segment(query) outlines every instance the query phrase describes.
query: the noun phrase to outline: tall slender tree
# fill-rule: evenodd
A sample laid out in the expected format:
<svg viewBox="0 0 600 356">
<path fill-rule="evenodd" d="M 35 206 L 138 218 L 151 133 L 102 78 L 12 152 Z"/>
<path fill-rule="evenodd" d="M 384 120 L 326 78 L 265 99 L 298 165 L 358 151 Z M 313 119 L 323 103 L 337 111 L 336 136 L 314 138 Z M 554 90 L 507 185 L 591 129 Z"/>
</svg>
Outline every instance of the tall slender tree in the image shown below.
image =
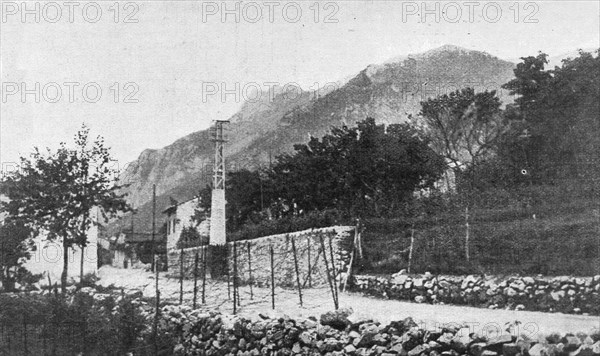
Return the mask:
<svg viewBox="0 0 600 356">
<path fill-rule="evenodd" d="M 91 143 L 89 139 L 89 130 L 84 124 L 75 136 L 74 147 L 69 147 L 63 142 L 55 152 L 48 148 L 44 153 L 36 147 L 30 158 L 21 157 L 21 169 L 4 180 L 0 192 L 9 199 L 0 203 L 0 211 L 8 213 L 11 218 L 35 229 L 37 233 L 44 233 L 49 240 L 61 240 L 63 249 L 63 270 L 61 276 L 61 288 L 65 290 L 67 282 L 69 260 L 68 256 L 69 248 L 77 245 L 83 248 L 88 244 L 87 235 L 91 226 L 99 223 L 91 215 L 92 209 L 97 209 L 104 220 L 120 212 L 130 211 L 130 207 L 118 191 L 116 173 L 112 168 L 112 161 L 109 149 L 105 146 L 103 138 L 99 136 Z"/>
</svg>

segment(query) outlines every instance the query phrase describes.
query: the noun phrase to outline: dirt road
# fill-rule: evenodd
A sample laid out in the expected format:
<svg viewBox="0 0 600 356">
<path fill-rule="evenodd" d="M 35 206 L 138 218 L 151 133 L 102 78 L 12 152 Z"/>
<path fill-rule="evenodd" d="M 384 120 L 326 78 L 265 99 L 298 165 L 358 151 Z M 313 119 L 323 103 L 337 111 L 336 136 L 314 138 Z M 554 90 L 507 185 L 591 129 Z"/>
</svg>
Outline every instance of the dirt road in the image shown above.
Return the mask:
<svg viewBox="0 0 600 356">
<path fill-rule="evenodd" d="M 371 298 L 354 293 L 339 293 L 340 307 L 353 309 L 355 313 L 385 323 L 411 316 L 425 328 L 432 328 L 445 324 L 467 324 L 475 333 L 492 336 L 499 333 L 505 333 L 507 323 L 521 322 L 512 332 L 528 337 L 535 338 L 555 332 L 562 333 L 592 332 L 600 330 L 600 317 L 554 313 L 483 309 L 460 306 L 420 304 L 416 303 Z M 335 309 L 329 288 L 307 289 L 302 291 L 303 306 L 299 306 L 299 298 L 297 290 L 276 288 L 275 310 L 271 310 L 271 297 L 269 288 L 252 288 L 252 299 L 249 285 L 240 289 L 240 305 L 237 309 L 239 314 L 249 317 L 256 317 L 259 313 L 277 315 L 286 314 L 292 317 L 300 317 L 319 316 L 323 313 Z M 148 272 L 130 269 L 126 270 L 104 266 L 99 270 L 100 284 L 104 286 L 112 285 L 129 290 L 141 290 L 145 296 L 154 296 L 154 276 Z M 225 312 L 232 312 L 233 306 L 228 291 L 227 283 L 207 281 L 205 308 Z M 180 288 L 178 279 L 170 279 L 161 273 L 159 277 L 159 286 L 162 299 L 178 301 Z M 185 280 L 183 286 L 185 303 L 191 303 L 193 296 L 193 281 Z M 197 286 L 201 291 L 201 282 Z M 197 302 L 200 303 L 200 291 Z"/>
</svg>

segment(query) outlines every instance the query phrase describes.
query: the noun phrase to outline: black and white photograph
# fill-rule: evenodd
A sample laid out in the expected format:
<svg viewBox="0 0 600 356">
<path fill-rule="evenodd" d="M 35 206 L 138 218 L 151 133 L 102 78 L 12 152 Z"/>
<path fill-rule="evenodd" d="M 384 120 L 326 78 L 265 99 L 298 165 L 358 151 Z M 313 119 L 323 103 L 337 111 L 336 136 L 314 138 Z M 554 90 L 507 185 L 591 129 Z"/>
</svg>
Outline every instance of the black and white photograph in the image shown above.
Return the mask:
<svg viewBox="0 0 600 356">
<path fill-rule="evenodd" d="M 0 0 L 0 356 L 298 356 L 600 356 L 600 1 L 594 0 L 405 1 L 401 0 Z"/>
</svg>

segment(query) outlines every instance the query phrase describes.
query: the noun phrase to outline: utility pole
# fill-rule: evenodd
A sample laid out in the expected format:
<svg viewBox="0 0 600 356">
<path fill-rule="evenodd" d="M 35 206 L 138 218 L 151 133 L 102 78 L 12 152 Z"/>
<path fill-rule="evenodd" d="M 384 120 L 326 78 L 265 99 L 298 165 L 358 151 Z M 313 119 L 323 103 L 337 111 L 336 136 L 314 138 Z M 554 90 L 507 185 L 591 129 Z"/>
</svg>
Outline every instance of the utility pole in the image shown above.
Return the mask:
<svg viewBox="0 0 600 356">
<path fill-rule="evenodd" d="M 210 238 L 209 245 L 223 245 L 226 243 L 225 226 L 226 222 L 225 209 L 225 171 L 224 144 L 226 141 L 224 135 L 224 124 L 229 123 L 229 120 L 217 120 L 212 131 L 213 141 L 215 144 L 215 151 L 213 177 L 213 185 L 211 203 Z"/>
<path fill-rule="evenodd" d="M 157 185 L 153 184 L 153 189 L 152 210 L 152 228 L 151 243 L 152 259 L 152 263 L 151 267 L 152 271 L 155 271 L 156 265 L 156 258 L 155 239 L 156 211 L 156 186 Z"/>
</svg>

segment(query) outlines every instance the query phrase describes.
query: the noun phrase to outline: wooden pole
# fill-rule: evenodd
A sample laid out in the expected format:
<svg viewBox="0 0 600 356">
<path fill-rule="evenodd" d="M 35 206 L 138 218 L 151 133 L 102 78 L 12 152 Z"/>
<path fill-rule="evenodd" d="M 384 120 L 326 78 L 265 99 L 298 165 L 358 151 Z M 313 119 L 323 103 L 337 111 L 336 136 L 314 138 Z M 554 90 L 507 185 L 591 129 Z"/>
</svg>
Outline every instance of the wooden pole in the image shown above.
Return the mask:
<svg viewBox="0 0 600 356">
<path fill-rule="evenodd" d="M 155 242 L 155 238 L 156 216 L 156 186 L 157 185 L 153 184 L 152 213 L 152 225 L 151 246 L 152 259 L 151 270 L 155 272 L 156 263 L 157 265 L 156 260 L 155 255 L 156 257 Z"/>
<path fill-rule="evenodd" d="M 237 311 L 237 308 L 239 301 L 237 281 L 237 246 L 236 241 L 233 241 L 233 314 L 235 315 Z"/>
<path fill-rule="evenodd" d="M 158 355 L 158 325 L 160 309 L 159 308 L 160 298 L 159 281 L 159 277 L 158 268 L 156 268 L 155 271 L 155 291 L 156 297 L 155 314 L 153 326 L 153 331 L 154 351 L 154 355 Z"/>
<path fill-rule="evenodd" d="M 465 209 L 465 226 L 466 230 L 465 241 L 465 256 L 468 263 L 470 261 L 469 248 L 469 237 L 470 232 L 469 223 L 469 210 L 468 205 Z"/>
<path fill-rule="evenodd" d="M 184 267 L 184 253 L 183 244 L 180 250 L 180 274 L 179 279 L 180 289 L 180 293 L 179 304 L 181 305 L 183 302 L 183 287 Z"/>
<path fill-rule="evenodd" d="M 227 245 L 225 245 L 226 253 L 227 274 L 227 284 L 228 296 L 228 300 L 231 300 L 231 275 L 229 257 L 229 249 Z"/>
<path fill-rule="evenodd" d="M 247 242 L 247 247 L 248 263 L 249 277 L 250 295 L 250 299 L 253 300 L 253 285 L 252 272 L 251 253 L 251 247 L 250 242 Z"/>
<path fill-rule="evenodd" d="M 297 285 L 298 292 L 300 305 L 301 307 L 303 306 L 302 293 L 300 281 L 300 276 L 298 262 L 297 256 L 297 252 L 294 238 L 292 238 L 291 241 L 294 259 L 295 268 Z"/>
<path fill-rule="evenodd" d="M 194 264 L 193 279 L 194 277 L 193 297 L 193 309 L 196 309 L 197 301 L 197 289 L 198 269 L 199 257 L 198 250 L 196 250 L 195 255 Z"/>
<path fill-rule="evenodd" d="M 328 283 L 331 291 L 335 309 L 336 311 L 338 308 L 338 306 L 334 291 L 333 286 L 331 279 L 328 262 L 327 259 L 327 255 L 324 242 L 323 237 L 321 234 L 319 237 L 321 245 L 321 248 L 323 252 L 323 257 L 326 269 L 326 274 Z"/>
<path fill-rule="evenodd" d="M 206 285 L 206 281 L 207 255 L 208 245 L 205 245 L 203 249 L 203 257 L 202 261 L 203 265 L 202 274 L 202 293 L 201 300 L 202 304 L 206 304 L 205 295 Z"/>
<path fill-rule="evenodd" d="M 409 274 L 411 271 L 412 259 L 413 255 L 414 237 L 414 222 L 411 227 L 411 237 L 409 251 L 409 255 L 407 271 Z"/>
<path fill-rule="evenodd" d="M 274 253 L 272 245 L 270 247 L 270 257 L 271 277 L 271 293 L 272 309 L 275 309 L 275 289 L 274 260 Z"/>
<path fill-rule="evenodd" d="M 336 304 L 339 304 L 339 299 L 337 283 L 337 274 L 335 264 L 335 259 L 333 251 L 332 240 L 333 237 L 330 234 L 329 239 L 329 244 L 331 261 L 332 269 L 332 280 L 334 288 L 336 301 Z"/>
<path fill-rule="evenodd" d="M 308 281 L 308 284 L 309 288 L 312 288 L 312 277 L 311 258 L 311 244 L 310 237 L 307 237 L 307 245 L 308 273 L 307 277 Z"/>
</svg>

